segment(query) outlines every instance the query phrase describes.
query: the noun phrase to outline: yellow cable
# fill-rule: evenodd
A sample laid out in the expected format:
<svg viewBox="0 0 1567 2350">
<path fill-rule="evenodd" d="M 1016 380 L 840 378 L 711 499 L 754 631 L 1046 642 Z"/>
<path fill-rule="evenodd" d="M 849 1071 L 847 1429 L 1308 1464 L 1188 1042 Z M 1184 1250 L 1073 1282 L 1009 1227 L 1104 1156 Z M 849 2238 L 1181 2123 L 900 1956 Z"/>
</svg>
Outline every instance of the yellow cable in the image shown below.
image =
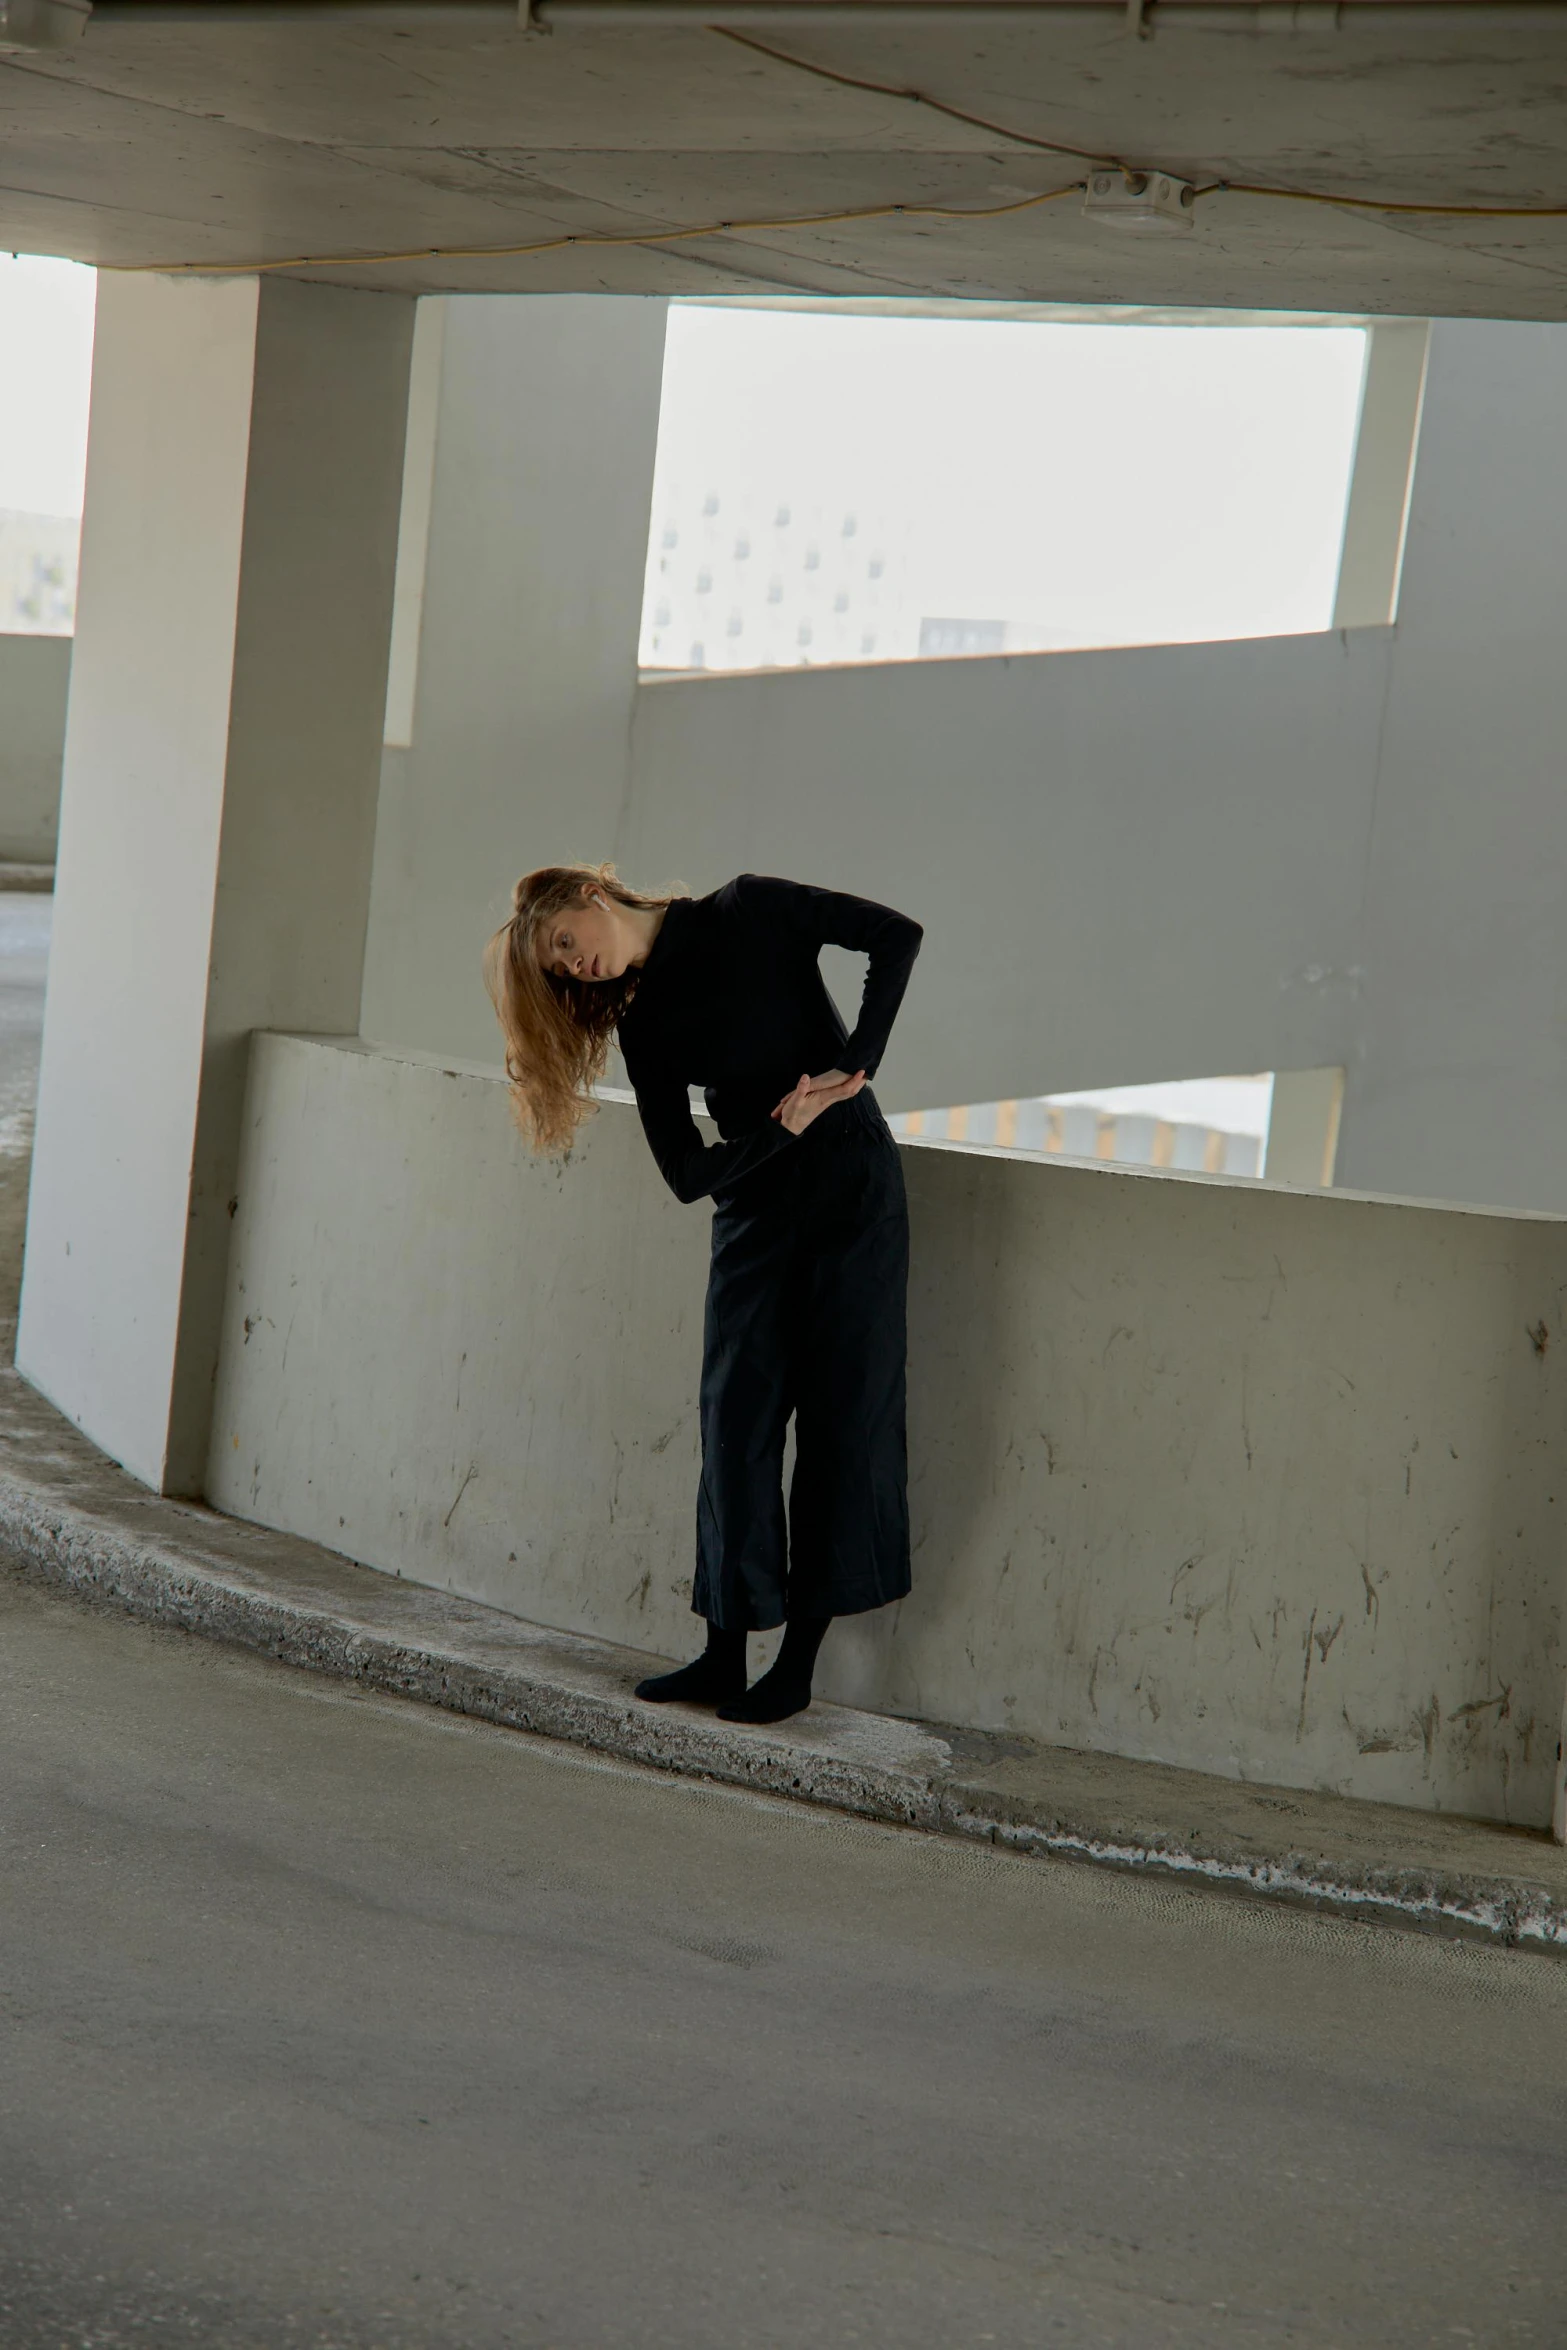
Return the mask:
<svg viewBox="0 0 1567 2350">
<path fill-rule="evenodd" d="M 1030 148 L 1092 162 L 1103 168 L 1135 169 L 1122 160 L 1041 138 L 955 106 L 914 87 L 875 81 L 815 63 L 730 27 L 715 26 L 708 28 L 726 39 L 781 64 L 836 85 L 909 101 L 949 118 Z M 1225 180 L 1198 191 L 1205 195 L 1219 190 L 1387 213 L 1422 213 L 1437 216 L 1484 218 L 1567 218 L 1567 206 L 1480 206 L 1391 201 L 1343 196 L 1295 188 L 1274 188 Z"/>
<path fill-rule="evenodd" d="M 724 220 L 663 231 L 573 234 L 521 244 L 423 248 L 393 252 L 298 256 L 238 262 L 178 262 L 159 264 L 101 264 L 106 267 L 191 275 L 258 274 L 305 268 L 377 267 L 421 262 L 535 257 L 570 249 L 644 248 L 730 235 L 743 236 L 902 217 L 989 219 L 1026 211 L 1081 190 L 1078 182 L 989 208 L 893 203 L 788 217 Z M 732 28 L 715 26 L 708 29 L 779 64 L 841 86 L 905 100 L 1024 147 L 1130 173 L 1135 168 L 1118 157 L 1107 157 L 1005 126 L 913 88 L 878 82 L 813 63 Z M 1223 192 L 1381 214 L 1474 219 L 1567 219 L 1567 206 L 1496 206 L 1376 199 L 1314 190 L 1221 180 L 1195 191 L 1201 197 Z"/>
<path fill-rule="evenodd" d="M 238 262 L 102 263 L 103 268 L 163 274 L 259 274 L 291 269 L 375 266 L 425 261 L 531 257 L 572 248 L 646 247 L 720 236 L 817 227 L 892 217 L 927 217 L 953 219 L 993 218 L 1030 209 L 1082 191 L 1081 180 L 1028 197 L 989 207 L 955 207 L 931 204 L 892 203 L 802 216 L 727 220 L 662 231 L 602 234 L 571 234 L 537 242 L 507 246 L 431 247 L 394 252 L 299 256 Z"/>
<path fill-rule="evenodd" d="M 955 106 L 913 87 L 879 82 L 813 63 L 730 27 L 716 25 L 708 28 L 731 42 L 833 84 L 915 103 L 949 118 L 1038 151 L 1063 155 L 1102 166 L 1118 164 L 1120 159 L 1034 136 Z"/>
<path fill-rule="evenodd" d="M 1226 180 L 1214 184 L 1200 193 L 1225 192 L 1381 213 L 1484 219 L 1548 219 L 1567 218 L 1567 205 L 1531 206 L 1491 206 L 1373 199 L 1293 188 L 1277 188 Z"/>
<path fill-rule="evenodd" d="M 436 246 L 400 251 L 308 255 L 226 262 L 99 263 L 105 270 L 191 275 L 262 274 L 299 269 L 371 267 L 422 262 L 536 257 L 568 249 L 642 248 L 724 236 L 745 236 L 893 218 L 990 219 L 1023 212 L 1082 191 L 1083 182 L 1076 181 L 1026 198 L 988 207 L 958 207 L 932 204 L 892 203 L 806 215 L 724 220 L 668 230 L 603 234 L 585 233 L 514 245 Z M 1567 219 L 1567 206 L 1505 207 L 1390 201 L 1223 180 L 1196 191 L 1200 197 L 1228 193 L 1389 214 L 1478 219 Z"/>
</svg>

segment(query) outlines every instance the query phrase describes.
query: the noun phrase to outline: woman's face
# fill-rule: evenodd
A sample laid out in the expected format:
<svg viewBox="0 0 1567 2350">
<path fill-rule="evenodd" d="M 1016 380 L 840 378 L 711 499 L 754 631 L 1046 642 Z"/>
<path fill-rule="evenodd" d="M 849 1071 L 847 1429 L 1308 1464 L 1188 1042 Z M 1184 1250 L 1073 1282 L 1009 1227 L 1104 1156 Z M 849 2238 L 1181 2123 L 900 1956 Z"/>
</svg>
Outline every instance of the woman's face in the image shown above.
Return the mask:
<svg viewBox="0 0 1567 2350">
<path fill-rule="evenodd" d="M 553 916 L 538 934 L 538 959 L 544 972 L 589 983 L 618 979 L 625 971 L 636 942 L 617 916 L 617 909 L 593 892 L 579 903 Z"/>
</svg>

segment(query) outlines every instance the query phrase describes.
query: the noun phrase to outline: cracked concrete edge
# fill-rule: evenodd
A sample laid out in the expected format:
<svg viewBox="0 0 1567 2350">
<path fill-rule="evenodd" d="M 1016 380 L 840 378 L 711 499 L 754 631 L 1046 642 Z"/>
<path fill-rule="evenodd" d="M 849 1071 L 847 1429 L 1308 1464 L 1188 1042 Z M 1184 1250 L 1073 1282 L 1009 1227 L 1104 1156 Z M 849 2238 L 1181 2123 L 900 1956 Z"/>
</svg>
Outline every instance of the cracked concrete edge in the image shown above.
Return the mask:
<svg viewBox="0 0 1567 2350">
<path fill-rule="evenodd" d="M 1546 1888 L 1497 1877 L 1405 1868 L 1346 1865 L 1290 1849 L 1271 1856 L 1211 1850 L 1157 1829 L 1098 1830 L 1038 1807 L 1031 1818 L 982 1782 L 942 1769 L 880 1764 L 775 1732 L 735 1731 L 707 1715 L 669 1711 L 578 1686 L 518 1663 L 481 1662 L 432 1641 L 417 1644 L 262 1588 L 237 1573 L 133 1536 L 12 1474 L 0 1473 L 0 1547 L 21 1572 L 84 1601 L 347 1681 L 639 1765 L 846 1812 L 875 1822 L 982 1841 L 1021 1855 L 1069 1859 L 1170 1882 L 1250 1894 L 1317 1910 L 1567 1955 L 1567 1904 Z M 923 1742 L 935 1753 L 946 1751 L 934 1730 Z M 548 1644 L 572 1643 L 571 1635 L 552 1633 Z M 603 1646 L 582 1640 L 584 1654 Z"/>
<path fill-rule="evenodd" d="M 1003 1848 L 1053 1857 L 1081 1859 L 1108 1866 L 1390 1923 L 1463 1935 L 1567 1956 L 1567 1908 L 1544 1888 L 1416 1870 L 1344 1869 L 1311 1854 L 1288 1852 L 1270 1859 L 1199 1852 L 1160 1837 L 1120 1840 L 1064 1826 L 1043 1827 L 1022 1823 L 990 1824 L 982 1813 L 950 1824 L 959 1832 L 985 1836 Z"/>
<path fill-rule="evenodd" d="M 585 1689 L 518 1663 L 481 1662 L 435 1643 L 412 1644 L 369 1626 L 253 1587 L 247 1580 L 131 1537 L 50 1494 L 40 1496 L 14 1476 L 0 1475 L 0 1547 L 24 1573 L 91 1602 L 131 1613 L 142 1620 L 267 1654 L 275 1660 L 633 1762 L 846 1810 L 895 1824 L 932 1828 L 939 1825 L 930 1779 L 771 1735 L 732 1730 L 713 1719 Z M 553 1633 L 550 1645 L 568 1644 L 572 1636 Z"/>
</svg>

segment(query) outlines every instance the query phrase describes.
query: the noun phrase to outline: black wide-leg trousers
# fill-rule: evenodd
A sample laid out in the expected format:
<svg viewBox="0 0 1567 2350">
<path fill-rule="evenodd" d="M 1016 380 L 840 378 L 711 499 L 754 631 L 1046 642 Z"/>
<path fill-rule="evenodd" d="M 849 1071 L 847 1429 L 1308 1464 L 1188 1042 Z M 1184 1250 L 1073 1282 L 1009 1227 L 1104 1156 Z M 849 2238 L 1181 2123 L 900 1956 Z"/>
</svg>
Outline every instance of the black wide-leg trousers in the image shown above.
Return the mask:
<svg viewBox="0 0 1567 2350">
<path fill-rule="evenodd" d="M 863 1612 L 903 1597 L 910 1587 L 905 1386 L 908 1222 L 899 1152 L 871 1095 L 864 1093 L 822 1114 L 797 1141 L 715 1204 L 700 1398 L 702 1462 L 693 1607 L 722 1629 L 768 1629 L 792 1615 L 818 1617 Z M 786 1429 L 794 1414 L 795 1454 L 786 1532 L 782 1479 Z"/>
</svg>

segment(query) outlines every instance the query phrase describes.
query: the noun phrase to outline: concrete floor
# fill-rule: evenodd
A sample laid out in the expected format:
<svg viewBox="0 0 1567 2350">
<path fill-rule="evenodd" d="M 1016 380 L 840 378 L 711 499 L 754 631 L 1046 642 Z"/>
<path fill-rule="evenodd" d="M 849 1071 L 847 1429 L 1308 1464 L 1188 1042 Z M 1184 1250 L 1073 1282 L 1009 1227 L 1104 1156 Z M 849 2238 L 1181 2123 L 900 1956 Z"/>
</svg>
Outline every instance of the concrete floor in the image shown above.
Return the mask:
<svg viewBox="0 0 1567 2350">
<path fill-rule="evenodd" d="M 906 1834 L 625 1768 L 73 1606 L 0 1573 L 0 2341 L 7 2350 L 360 2350 L 812 2350 L 823 2344 L 1245 2350 L 1264 2345 L 1551 2344 L 1567 2341 L 1567 1969 L 1552 1961 L 1360 1927 Z M 0 1262 L 16 1255 L 42 967 L 39 905 L 0 901 Z"/>
<path fill-rule="evenodd" d="M 12 2350 L 107 2350 L 165 2344 L 693 2350 L 840 2345 L 1164 2346 L 1559 2344 L 1567 2337 L 1567 1970 L 1553 1961 L 1326 1920 L 958 1845 L 637 1771 L 111 1617 L 0 1578 L 0 2339 Z"/>
</svg>

